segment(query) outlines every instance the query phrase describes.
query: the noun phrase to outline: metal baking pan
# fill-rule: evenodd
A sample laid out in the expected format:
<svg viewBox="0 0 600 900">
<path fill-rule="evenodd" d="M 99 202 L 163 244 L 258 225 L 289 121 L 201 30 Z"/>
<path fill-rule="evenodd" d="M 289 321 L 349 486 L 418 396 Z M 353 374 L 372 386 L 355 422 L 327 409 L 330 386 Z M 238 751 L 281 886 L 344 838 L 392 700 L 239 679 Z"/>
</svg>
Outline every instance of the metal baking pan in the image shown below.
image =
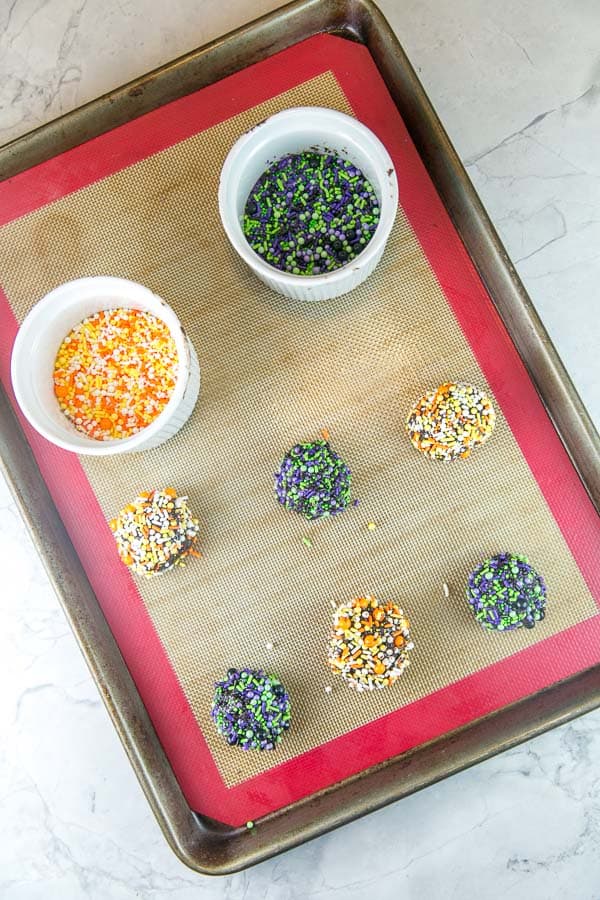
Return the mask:
<svg viewBox="0 0 600 900">
<path fill-rule="evenodd" d="M 165 835 L 175 852 L 188 866 L 207 874 L 222 874 L 244 868 L 349 821 L 590 710 L 600 703 L 600 667 L 596 666 L 477 721 L 266 816 L 250 834 L 245 827 L 233 828 L 193 812 L 185 799 L 77 555 L 55 507 L 24 434 L 5 395 L 0 388 L 0 457 L 10 484 L 132 764 Z M 515 345 L 596 509 L 600 506 L 599 439 L 516 274 L 462 166 L 400 45 L 375 5 L 366 0 L 299 0 L 91 103 L 0 149 L 0 181 L 8 178 L 175 99 L 198 90 L 313 35 L 328 32 L 365 45 L 378 68 L 456 228 Z"/>
</svg>

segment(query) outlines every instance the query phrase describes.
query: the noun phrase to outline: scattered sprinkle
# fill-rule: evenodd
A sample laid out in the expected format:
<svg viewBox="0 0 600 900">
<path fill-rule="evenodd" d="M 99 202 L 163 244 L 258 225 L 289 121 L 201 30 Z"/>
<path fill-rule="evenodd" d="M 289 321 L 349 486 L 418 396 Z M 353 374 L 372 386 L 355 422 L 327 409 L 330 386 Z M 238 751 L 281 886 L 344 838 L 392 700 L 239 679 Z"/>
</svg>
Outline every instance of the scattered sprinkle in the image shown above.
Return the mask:
<svg viewBox="0 0 600 900">
<path fill-rule="evenodd" d="M 230 745 L 237 745 L 244 749 L 274 750 L 284 733 L 291 725 L 290 698 L 280 681 L 274 676 L 266 674 L 261 670 L 230 668 L 224 680 L 215 683 L 215 691 L 211 711 L 211 716 L 216 726 L 218 733 L 224 736 Z"/>
<path fill-rule="evenodd" d="M 332 688 L 330 685 L 326 685 L 324 689 L 325 693 L 329 694 L 332 692 Z"/>
<path fill-rule="evenodd" d="M 252 188 L 246 202 L 242 225 L 245 236 L 252 249 L 269 265 L 295 275 L 316 276 L 343 267 L 363 251 L 375 233 L 380 217 L 379 203 L 373 187 L 360 170 L 350 162 L 332 154 L 307 151 L 285 156 L 269 166 Z"/>
<path fill-rule="evenodd" d="M 150 577 L 166 571 L 177 565 L 182 565 L 185 558 L 189 556 L 201 557 L 199 553 L 194 549 L 199 532 L 199 521 L 194 518 L 187 505 L 187 497 L 178 497 L 174 487 L 141 493 L 134 501 L 123 508 L 116 518 L 108 523 L 113 532 L 120 558 L 134 573 Z"/>
<path fill-rule="evenodd" d="M 163 410 L 170 398 L 178 377 L 178 357 L 175 343 L 166 324 L 150 313 L 132 309 L 119 308 L 100 311 L 87 318 L 69 332 L 59 348 L 54 366 L 54 393 L 63 412 L 79 431 L 96 440 L 126 439 L 149 425 Z"/>
<path fill-rule="evenodd" d="M 312 547 L 312 541 L 307 537 L 303 537 L 302 540 L 303 544 L 308 547 Z"/>
<path fill-rule="evenodd" d="M 321 437 L 326 441 L 329 442 L 330 438 L 330 433 L 328 429 L 327 428 L 323 428 L 320 432 Z"/>
<path fill-rule="evenodd" d="M 532 567 L 525 556 L 507 553 L 503 553 L 486 560 L 472 572 L 468 580 L 467 599 L 473 610 L 476 619 L 484 628 L 502 631 L 509 631 L 521 626 L 531 629 L 545 617 L 546 597 L 546 586 L 544 580 Z"/>
<path fill-rule="evenodd" d="M 409 664 L 408 653 L 415 646 L 410 639 L 410 624 L 402 610 L 394 603 L 380 603 L 374 596 L 358 597 L 349 604 L 340 605 L 335 611 L 332 635 L 329 643 L 328 660 L 330 667 L 353 687 L 360 691 L 386 687 L 394 682 L 403 672 Z"/>
<path fill-rule="evenodd" d="M 293 510 L 310 520 L 336 515 L 346 509 L 350 501 L 351 473 L 349 468 L 324 439 L 295 445 L 282 460 L 279 471 L 275 475 L 275 489 L 278 501 L 288 509 Z"/>
<path fill-rule="evenodd" d="M 372 531 L 376 530 L 377 526 L 375 522 L 369 522 L 367 525 L 368 530 Z"/>
<path fill-rule="evenodd" d="M 491 436 L 495 423 L 495 412 L 490 399 L 479 389 L 469 384 L 448 382 L 424 395 L 414 406 L 407 419 L 406 427 L 410 440 L 416 448 L 433 459 L 438 459 L 448 462 L 460 458 L 467 458 L 475 447 L 484 443 Z"/>
<path fill-rule="evenodd" d="M 449 598 L 449 594 L 450 594 L 448 585 L 445 582 L 443 585 L 443 590 L 445 598 Z"/>
<path fill-rule="evenodd" d="M 267 644 L 266 642 L 266 649 L 268 650 L 272 650 L 274 649 L 274 645 L 272 642 L 268 642 Z"/>
</svg>

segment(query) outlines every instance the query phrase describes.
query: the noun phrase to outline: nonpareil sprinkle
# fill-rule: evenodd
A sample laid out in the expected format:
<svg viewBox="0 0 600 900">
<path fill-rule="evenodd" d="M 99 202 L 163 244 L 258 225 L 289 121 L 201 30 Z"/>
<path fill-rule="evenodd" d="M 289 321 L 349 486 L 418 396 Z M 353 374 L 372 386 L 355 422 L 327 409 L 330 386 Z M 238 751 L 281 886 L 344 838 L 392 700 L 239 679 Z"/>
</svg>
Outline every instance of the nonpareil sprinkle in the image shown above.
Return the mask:
<svg viewBox="0 0 600 900">
<path fill-rule="evenodd" d="M 178 377 L 178 356 L 175 342 L 166 324 L 150 313 L 133 309 L 118 308 L 100 311 L 88 317 L 70 331 L 61 344 L 54 365 L 54 393 L 63 412 L 79 431 L 96 440 L 127 438 L 149 425 L 162 411 L 168 402 Z"/>
<path fill-rule="evenodd" d="M 270 165 L 254 185 L 246 201 L 242 225 L 245 236 L 253 250 L 266 262 L 277 269 L 296 275 L 313 276 L 326 273 L 346 265 L 365 249 L 376 230 L 380 216 L 379 202 L 372 184 L 354 164 L 334 154 L 308 151 L 285 156 Z"/>
</svg>

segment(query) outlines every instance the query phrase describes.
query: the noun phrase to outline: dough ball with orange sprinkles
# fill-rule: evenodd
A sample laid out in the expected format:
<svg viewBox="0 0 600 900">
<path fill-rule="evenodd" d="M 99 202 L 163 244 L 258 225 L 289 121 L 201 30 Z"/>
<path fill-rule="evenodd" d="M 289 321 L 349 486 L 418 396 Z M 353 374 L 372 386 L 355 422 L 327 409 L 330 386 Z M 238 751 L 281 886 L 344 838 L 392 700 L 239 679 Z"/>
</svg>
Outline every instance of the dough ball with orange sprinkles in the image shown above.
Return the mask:
<svg viewBox="0 0 600 900">
<path fill-rule="evenodd" d="M 167 325 L 151 313 L 133 309 L 117 308 L 100 311 L 88 317 L 70 331 L 59 348 L 54 367 L 54 393 L 63 412 L 79 431 L 96 440 L 106 440 L 130 437 L 150 424 L 162 411 L 168 402 L 178 377 L 178 355 L 176 345 Z"/>
<path fill-rule="evenodd" d="M 394 682 L 409 665 L 408 653 L 415 647 L 410 638 L 410 624 L 402 610 L 393 602 L 379 602 L 374 596 L 358 597 L 349 604 L 340 605 L 334 615 L 333 629 L 328 652 L 328 662 L 333 671 L 338 673 L 352 687 L 360 691 L 386 687 Z"/>
<path fill-rule="evenodd" d="M 121 560 L 135 573 L 150 577 L 164 572 L 183 562 L 187 556 L 201 556 L 194 548 L 199 532 L 198 520 L 194 518 L 187 505 L 187 497 L 178 496 L 173 487 L 142 493 L 130 504 L 125 507 L 109 524 L 113 532 Z"/>
<path fill-rule="evenodd" d="M 484 443 L 491 435 L 495 425 L 495 412 L 491 401 L 482 391 L 470 384 L 447 382 L 426 394 L 415 404 L 408 417 L 406 427 L 411 442 L 417 449 L 431 458 L 448 462 L 460 458 L 467 458 L 475 447 Z"/>
</svg>

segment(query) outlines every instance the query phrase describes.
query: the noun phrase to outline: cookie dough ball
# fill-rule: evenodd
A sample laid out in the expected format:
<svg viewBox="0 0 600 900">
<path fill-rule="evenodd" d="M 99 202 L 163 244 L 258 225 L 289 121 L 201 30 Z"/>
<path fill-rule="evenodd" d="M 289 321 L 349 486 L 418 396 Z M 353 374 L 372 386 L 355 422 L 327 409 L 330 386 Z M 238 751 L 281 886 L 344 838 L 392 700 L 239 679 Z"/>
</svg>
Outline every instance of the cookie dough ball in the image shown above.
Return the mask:
<svg viewBox="0 0 600 900">
<path fill-rule="evenodd" d="M 410 638 L 410 624 L 402 610 L 394 603 L 379 602 L 374 596 L 358 597 L 350 603 L 339 606 L 334 615 L 333 628 L 328 651 L 328 662 L 333 671 L 341 675 L 348 684 L 359 691 L 383 688 L 393 683 L 403 672 L 409 664 L 408 653 L 415 647 Z"/>
<path fill-rule="evenodd" d="M 501 631 L 508 631 L 523 626 L 530 629 L 545 617 L 546 599 L 546 587 L 543 579 L 532 567 L 525 556 L 503 553 L 486 560 L 472 572 L 468 580 L 467 599 L 474 613 L 476 619 L 484 628 Z"/>
<path fill-rule="evenodd" d="M 351 474 L 350 469 L 324 439 L 295 445 L 285 456 L 275 477 L 275 489 L 278 501 L 288 509 L 293 510 L 310 520 L 336 515 L 346 509 L 350 502 Z"/>
<path fill-rule="evenodd" d="M 172 487 L 142 493 L 122 510 L 109 524 L 114 536 L 121 559 L 134 573 L 150 577 L 167 571 L 177 565 L 181 565 L 188 556 L 201 556 L 194 548 L 199 532 L 198 520 L 194 518 L 187 505 L 187 497 L 178 495 Z"/>
<path fill-rule="evenodd" d="M 286 730 L 290 727 L 291 717 L 289 696 L 281 683 L 277 678 L 262 671 L 246 668 L 239 670 L 231 667 L 224 679 L 216 683 L 211 712 L 218 733 L 225 737 L 230 745 L 237 745 L 244 749 L 273 750 Z"/>
<path fill-rule="evenodd" d="M 412 444 L 420 451 L 430 457 L 448 462 L 459 458 L 466 459 L 474 448 L 484 443 L 492 434 L 495 423 L 495 412 L 491 401 L 482 391 L 470 384 L 447 382 L 424 395 L 413 407 L 406 422 L 406 429 Z"/>
</svg>

